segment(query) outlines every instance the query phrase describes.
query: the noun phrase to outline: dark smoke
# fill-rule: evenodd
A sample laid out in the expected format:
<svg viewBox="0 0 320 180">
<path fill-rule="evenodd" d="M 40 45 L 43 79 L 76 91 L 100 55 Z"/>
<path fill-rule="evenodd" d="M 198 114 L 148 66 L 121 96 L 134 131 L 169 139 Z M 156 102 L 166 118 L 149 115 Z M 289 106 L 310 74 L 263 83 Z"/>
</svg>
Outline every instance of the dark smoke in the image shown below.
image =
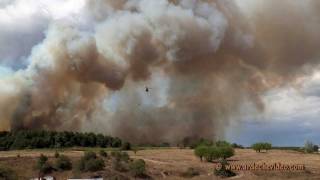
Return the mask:
<svg viewBox="0 0 320 180">
<path fill-rule="evenodd" d="M 254 5 L 247 9 L 241 9 L 236 0 L 213 0 L 209 1 L 191 0 L 178 0 L 174 1 L 160 0 L 89 0 L 83 10 L 83 15 L 88 21 L 88 26 L 57 22 L 52 22 L 43 42 L 32 51 L 28 68 L 0 81 L 1 86 L 10 86 L 1 93 L 0 109 L 2 129 L 43 129 L 88 131 L 93 130 L 122 137 L 135 142 L 176 141 L 188 136 L 212 138 L 223 137 L 225 128 L 233 121 L 241 120 L 241 107 L 248 101 L 257 112 L 264 111 L 263 94 L 272 89 L 293 84 L 297 78 L 310 75 L 319 66 L 320 38 L 318 31 L 320 24 L 320 4 L 315 0 L 302 2 L 297 0 L 270 0 Z M 145 86 L 151 85 L 150 93 L 144 91 Z M 16 89 L 12 93 L 8 88 Z"/>
</svg>

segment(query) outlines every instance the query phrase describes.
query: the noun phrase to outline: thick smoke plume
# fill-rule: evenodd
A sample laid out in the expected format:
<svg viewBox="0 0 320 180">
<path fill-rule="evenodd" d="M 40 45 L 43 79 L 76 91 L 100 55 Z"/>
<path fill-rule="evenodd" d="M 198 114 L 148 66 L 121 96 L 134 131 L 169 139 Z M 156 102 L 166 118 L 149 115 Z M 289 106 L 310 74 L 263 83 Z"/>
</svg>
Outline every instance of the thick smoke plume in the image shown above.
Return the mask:
<svg viewBox="0 0 320 180">
<path fill-rule="evenodd" d="M 261 96 L 270 89 L 292 84 L 300 77 L 309 75 L 320 63 L 319 57 L 320 37 L 318 31 L 320 27 L 320 3 L 316 0 L 301 1 L 297 0 L 270 0 L 252 4 L 247 9 L 240 8 L 239 3 L 245 3 L 249 1 L 223 0 L 177 0 L 173 1 L 161 0 L 87 0 L 78 17 L 81 21 L 62 20 L 51 22 L 46 32 L 45 39 L 33 49 L 28 59 L 28 67 L 0 80 L 0 130 L 39 129 L 88 131 L 92 130 L 114 135 L 136 142 L 172 142 L 180 140 L 185 136 L 213 138 L 223 137 L 225 127 L 231 122 L 241 119 L 241 112 L 244 104 L 249 104 L 260 113 L 265 109 Z M 150 88 L 149 92 L 144 91 L 146 86 Z"/>
</svg>

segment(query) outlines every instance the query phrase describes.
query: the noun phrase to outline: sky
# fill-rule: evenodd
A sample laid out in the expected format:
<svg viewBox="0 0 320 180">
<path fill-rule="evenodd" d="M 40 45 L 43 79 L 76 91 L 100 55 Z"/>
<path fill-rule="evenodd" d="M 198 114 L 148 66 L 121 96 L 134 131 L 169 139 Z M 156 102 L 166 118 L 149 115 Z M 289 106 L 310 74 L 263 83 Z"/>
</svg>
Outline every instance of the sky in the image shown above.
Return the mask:
<svg viewBox="0 0 320 180">
<path fill-rule="evenodd" d="M 241 130 L 235 132 L 231 130 L 237 128 L 231 127 L 227 137 L 230 141 L 237 142 L 246 146 L 250 146 L 253 142 L 264 141 L 270 142 L 277 146 L 303 146 L 306 140 L 308 140 L 318 144 L 320 143 L 320 135 L 319 131 L 320 127 L 320 123 L 319 119 L 320 115 L 320 74 L 316 73 L 310 78 L 304 79 L 301 87 L 294 88 L 290 87 L 274 90 L 264 96 L 264 101 L 266 105 L 266 110 L 259 117 L 249 117 L 239 125 Z"/>
<path fill-rule="evenodd" d="M 302 146 L 306 140 L 310 140 L 316 144 L 320 144 L 320 72 L 315 71 L 312 76 L 301 79 L 301 84 L 297 87 L 284 87 L 270 91 L 263 95 L 263 101 L 265 105 L 265 110 L 260 114 L 253 116 L 248 115 L 236 123 L 230 125 L 225 134 L 227 140 L 247 146 L 255 142 L 262 141 L 270 142 L 274 145 L 279 146 Z M 84 5 L 85 0 L 71 0 L 67 1 L 61 0 L 27 0 L 17 0 L 13 1 L 7 0 L 0 0 L 0 79 L 3 79 L 26 67 L 30 63 L 28 58 L 37 44 L 41 43 L 45 37 L 46 31 L 51 21 L 58 21 L 62 19 L 69 21 L 82 21 L 80 12 Z M 237 0 L 243 11 L 251 7 L 254 2 L 251 0 Z M 111 102 L 107 102 L 111 108 L 114 104 Z M 161 84 L 160 80 L 154 84 Z M 144 102 L 148 104 L 148 98 Z M 117 94 L 113 96 L 117 99 Z"/>
</svg>

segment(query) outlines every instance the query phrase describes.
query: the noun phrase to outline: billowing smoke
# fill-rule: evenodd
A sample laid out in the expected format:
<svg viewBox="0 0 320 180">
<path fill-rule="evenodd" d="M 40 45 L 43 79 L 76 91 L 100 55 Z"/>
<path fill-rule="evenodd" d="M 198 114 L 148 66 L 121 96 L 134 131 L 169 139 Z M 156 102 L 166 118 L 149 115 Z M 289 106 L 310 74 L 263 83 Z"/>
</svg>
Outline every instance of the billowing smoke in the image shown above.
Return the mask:
<svg viewBox="0 0 320 180">
<path fill-rule="evenodd" d="M 301 77 L 310 75 L 320 63 L 319 56 L 320 38 L 318 30 L 320 26 L 320 3 L 316 0 L 301 1 L 297 0 L 270 0 L 251 4 L 246 8 L 238 4 L 250 1 L 222 0 L 106 0 L 87 0 L 75 20 L 65 19 L 51 20 L 42 42 L 33 48 L 28 60 L 28 66 L 0 80 L 0 130 L 39 129 L 87 131 L 97 131 L 117 136 L 136 142 L 174 142 L 187 136 L 213 138 L 223 137 L 225 128 L 231 122 L 240 120 L 244 105 L 249 105 L 258 113 L 264 111 L 263 94 L 274 88 L 293 84 Z"/>
</svg>

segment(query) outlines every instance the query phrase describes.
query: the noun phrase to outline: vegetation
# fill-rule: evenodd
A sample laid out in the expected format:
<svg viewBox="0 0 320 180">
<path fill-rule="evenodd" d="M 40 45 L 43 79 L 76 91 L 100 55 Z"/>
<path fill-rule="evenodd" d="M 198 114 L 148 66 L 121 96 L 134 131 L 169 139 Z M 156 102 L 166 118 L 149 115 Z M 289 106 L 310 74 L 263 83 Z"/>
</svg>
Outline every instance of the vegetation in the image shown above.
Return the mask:
<svg viewBox="0 0 320 180">
<path fill-rule="evenodd" d="M 215 175 L 225 177 L 230 177 L 235 175 L 235 173 L 230 170 L 227 170 L 225 166 L 227 165 L 227 161 L 226 159 L 233 156 L 234 155 L 234 151 L 233 146 L 229 143 L 225 141 L 218 141 L 212 145 L 201 145 L 197 147 L 196 147 L 194 151 L 195 155 L 199 157 L 202 162 L 203 157 L 204 159 L 205 157 L 206 161 L 211 162 L 214 160 L 219 160 L 221 167 L 220 169 L 215 169 Z"/>
<path fill-rule="evenodd" d="M 100 156 L 105 158 L 109 156 L 108 155 L 106 151 L 102 150 L 99 151 Z"/>
<path fill-rule="evenodd" d="M 265 150 L 267 151 L 271 149 L 272 148 L 272 144 L 265 142 L 258 142 L 260 143 L 256 143 L 251 146 L 252 148 L 253 149 L 257 152 L 261 152 L 261 150 Z"/>
<path fill-rule="evenodd" d="M 200 145 L 202 146 L 198 146 L 194 151 L 195 155 L 200 158 L 201 161 L 203 161 L 203 157 L 206 156 L 209 146 Z"/>
<path fill-rule="evenodd" d="M 209 146 L 213 145 L 213 141 L 211 140 L 206 139 L 202 138 L 192 137 L 185 137 L 178 146 L 182 148 L 191 147 L 189 148 L 193 149 L 197 147 L 202 145 Z"/>
<path fill-rule="evenodd" d="M 16 172 L 15 172 L 11 169 L 7 167 L 0 167 L 0 179 L 3 180 L 1 179 L 6 180 L 18 180 L 18 176 L 17 176 Z"/>
<path fill-rule="evenodd" d="M 228 164 L 228 163 L 225 159 L 221 159 L 220 162 L 221 167 L 220 169 L 216 169 L 215 168 L 214 173 L 216 176 L 227 177 L 231 177 L 237 175 L 234 172 L 228 169 L 226 169 L 226 167 Z"/>
<path fill-rule="evenodd" d="M 243 149 L 245 148 L 241 145 L 236 143 L 234 143 L 230 145 L 234 148 Z"/>
<path fill-rule="evenodd" d="M 60 155 L 56 150 L 54 156 L 55 158 L 59 158 Z"/>
<path fill-rule="evenodd" d="M 318 152 L 319 147 L 311 142 L 312 141 L 306 141 L 305 145 L 304 146 L 304 150 L 307 154 L 308 153 Z"/>
<path fill-rule="evenodd" d="M 70 160 L 67 156 L 63 155 L 60 155 L 56 160 L 55 164 L 55 168 L 58 170 L 62 171 L 67 170 L 71 170 L 72 168 L 72 164 Z"/>
<path fill-rule="evenodd" d="M 50 163 L 48 161 L 48 157 L 42 154 L 41 154 L 37 161 L 36 165 L 36 169 L 39 170 L 40 173 L 42 174 L 46 174 L 51 172 L 53 168 L 52 167 Z"/>
<path fill-rule="evenodd" d="M 93 172 L 101 170 L 105 167 L 105 164 L 102 158 L 97 157 L 96 153 L 89 151 L 91 152 L 85 152 L 84 156 L 80 159 L 77 165 L 77 170 L 82 171 L 80 172 L 85 172 L 89 171 Z"/>
<path fill-rule="evenodd" d="M 127 162 L 131 159 L 130 158 L 127 152 L 116 151 L 112 151 L 111 154 L 112 157 L 118 161 L 122 161 Z"/>
<path fill-rule="evenodd" d="M 199 171 L 194 168 L 191 167 L 189 168 L 184 172 L 181 174 L 183 177 L 188 178 L 192 178 L 196 176 L 199 176 L 200 175 Z"/>
<path fill-rule="evenodd" d="M 138 146 L 134 146 L 133 145 L 132 150 L 134 153 L 135 154 L 140 150 Z"/>
<path fill-rule="evenodd" d="M 112 168 L 117 171 L 122 172 L 124 172 L 128 170 L 128 169 L 127 165 L 128 166 L 126 162 L 121 161 L 117 159 L 112 159 Z"/>
<path fill-rule="evenodd" d="M 195 155 L 199 157 L 201 161 L 202 161 L 204 157 L 208 162 L 212 162 L 212 161 L 220 158 L 225 159 L 230 157 L 234 155 L 234 150 L 230 144 L 224 141 L 220 141 L 213 145 L 209 146 L 203 145 L 196 147 L 195 152 L 194 150 Z"/>
<path fill-rule="evenodd" d="M 124 142 L 123 144 L 122 142 L 121 150 L 126 151 L 131 150 L 131 144 L 128 142 Z"/>
<path fill-rule="evenodd" d="M 0 132 L 0 150 L 23 149 L 46 148 L 56 148 L 73 147 L 77 146 L 78 147 L 121 147 L 122 141 L 118 138 L 111 137 L 109 136 L 105 136 L 101 134 L 88 133 L 70 132 L 62 132 L 46 131 L 24 130 L 25 131 L 5 132 Z"/>
<path fill-rule="evenodd" d="M 141 177 L 145 175 L 146 168 L 145 161 L 141 159 L 137 159 L 139 160 L 135 160 L 131 162 L 130 161 L 129 168 L 130 172 L 135 176 L 133 177 Z"/>
</svg>

